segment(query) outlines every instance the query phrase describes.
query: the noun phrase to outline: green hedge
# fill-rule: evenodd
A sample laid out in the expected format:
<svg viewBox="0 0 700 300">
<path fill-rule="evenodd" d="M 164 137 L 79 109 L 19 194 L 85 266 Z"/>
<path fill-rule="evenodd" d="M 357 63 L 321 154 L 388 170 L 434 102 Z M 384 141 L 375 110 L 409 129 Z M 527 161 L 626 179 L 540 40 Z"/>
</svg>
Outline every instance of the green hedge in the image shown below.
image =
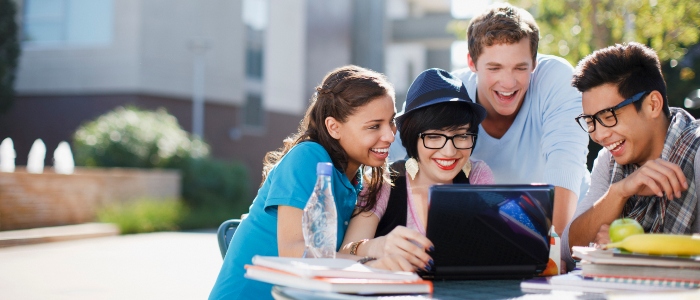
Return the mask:
<svg viewBox="0 0 700 300">
<path fill-rule="evenodd" d="M 178 125 L 176 118 L 162 109 L 155 111 L 147 111 L 132 107 L 119 107 L 81 126 L 74 135 L 73 146 L 76 164 L 91 167 L 171 168 L 180 170 L 182 177 L 182 195 L 184 203 L 183 213 L 178 214 L 176 227 L 160 226 L 143 226 L 157 230 L 165 230 L 169 228 L 191 229 L 216 227 L 224 220 L 238 217 L 246 211 L 251 202 L 248 198 L 248 174 L 246 168 L 240 163 L 221 161 L 208 157 L 209 147 L 205 142 L 192 137 Z M 149 223 L 151 218 L 162 219 L 160 216 L 138 212 L 142 210 L 156 209 L 150 204 L 137 204 L 144 205 L 125 208 L 112 208 L 110 215 L 126 224 Z M 138 232 L 135 225 L 125 225 L 125 232 Z M 117 218 L 120 214 L 125 215 Z"/>
<path fill-rule="evenodd" d="M 95 120 L 81 126 L 74 135 L 73 143 L 76 164 L 85 166 L 150 168 L 157 168 L 179 166 L 185 159 L 205 157 L 209 152 L 209 146 L 199 139 L 190 137 L 179 125 L 176 118 L 163 109 L 152 111 L 141 110 L 134 107 L 120 107 L 99 117 Z"/>
<path fill-rule="evenodd" d="M 247 170 L 242 164 L 233 162 L 229 163 L 209 158 L 188 160 L 182 167 L 182 195 L 194 211 L 183 221 L 182 228 L 189 228 L 217 227 L 224 220 L 232 218 L 239 218 L 242 213 L 247 212 L 250 201 L 248 201 L 248 175 Z"/>
</svg>

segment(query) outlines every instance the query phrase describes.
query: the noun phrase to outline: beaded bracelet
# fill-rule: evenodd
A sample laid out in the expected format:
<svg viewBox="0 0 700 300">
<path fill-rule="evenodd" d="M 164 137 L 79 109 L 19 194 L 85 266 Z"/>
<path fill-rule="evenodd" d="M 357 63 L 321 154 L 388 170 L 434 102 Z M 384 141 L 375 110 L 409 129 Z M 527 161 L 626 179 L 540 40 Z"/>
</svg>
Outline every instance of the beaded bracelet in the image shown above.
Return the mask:
<svg viewBox="0 0 700 300">
<path fill-rule="evenodd" d="M 354 242 L 351 243 L 350 250 L 349 254 L 353 255 L 357 255 L 357 250 L 361 244 L 368 241 L 370 239 L 364 239 Z"/>
<path fill-rule="evenodd" d="M 375 257 L 366 256 L 356 261 L 361 264 L 366 264 L 368 262 L 373 261 L 378 259 Z"/>
</svg>

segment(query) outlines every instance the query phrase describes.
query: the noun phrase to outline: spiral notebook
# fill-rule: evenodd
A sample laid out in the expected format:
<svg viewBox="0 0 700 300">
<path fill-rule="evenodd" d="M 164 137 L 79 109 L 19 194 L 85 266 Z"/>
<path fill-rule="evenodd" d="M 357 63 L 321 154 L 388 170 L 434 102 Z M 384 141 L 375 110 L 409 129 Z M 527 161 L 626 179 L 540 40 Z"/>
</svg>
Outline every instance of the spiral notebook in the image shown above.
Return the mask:
<svg viewBox="0 0 700 300">
<path fill-rule="evenodd" d="M 436 279 L 463 279 L 528 278 L 540 273 L 545 269 L 549 259 L 550 235 L 554 190 L 553 185 L 484 185 L 452 184 L 431 186 L 429 190 L 430 206 L 426 231 L 426 236 L 433 242 L 435 250 L 429 253 L 434 261 L 434 266 L 430 272 L 419 273 L 423 278 Z"/>
</svg>

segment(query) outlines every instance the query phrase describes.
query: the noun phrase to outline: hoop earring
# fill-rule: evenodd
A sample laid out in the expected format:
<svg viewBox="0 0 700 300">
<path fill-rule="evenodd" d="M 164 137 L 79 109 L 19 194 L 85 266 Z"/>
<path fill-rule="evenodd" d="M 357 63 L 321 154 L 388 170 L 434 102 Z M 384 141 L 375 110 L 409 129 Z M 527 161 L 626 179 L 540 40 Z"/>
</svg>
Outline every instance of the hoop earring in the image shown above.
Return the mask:
<svg viewBox="0 0 700 300">
<path fill-rule="evenodd" d="M 413 180 L 414 180 L 417 173 L 418 173 L 419 169 L 418 163 L 415 158 L 409 158 L 405 163 L 405 167 L 406 171 L 411 178 Z"/>
<path fill-rule="evenodd" d="M 472 165 L 471 161 L 468 159 L 466 164 L 463 166 L 462 170 L 466 176 L 468 178 L 471 171 Z"/>
</svg>

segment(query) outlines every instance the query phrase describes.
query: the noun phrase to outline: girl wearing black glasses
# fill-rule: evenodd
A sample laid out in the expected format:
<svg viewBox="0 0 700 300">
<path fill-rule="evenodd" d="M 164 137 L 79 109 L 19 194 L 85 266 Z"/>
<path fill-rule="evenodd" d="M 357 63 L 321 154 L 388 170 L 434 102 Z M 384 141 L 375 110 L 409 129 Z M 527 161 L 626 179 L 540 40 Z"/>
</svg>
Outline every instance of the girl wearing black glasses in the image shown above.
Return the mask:
<svg viewBox="0 0 700 300">
<path fill-rule="evenodd" d="M 350 223 L 340 252 L 363 256 L 378 257 L 389 255 L 400 255 L 411 263 L 414 269 L 429 270 L 433 261 L 426 252 L 433 245 L 425 236 L 429 204 L 428 189 L 431 185 L 455 183 L 492 184 L 494 180 L 490 168 L 482 161 L 469 159 L 477 138 L 478 126 L 487 114 L 484 108 L 470 99 L 462 82 L 442 69 L 430 69 L 421 73 L 410 86 L 404 111 L 397 116 L 397 127 L 403 144 L 409 157 L 406 161 L 399 161 L 393 164 L 391 177 L 393 185 L 384 185 L 378 196 L 360 199 L 355 214 Z"/>
</svg>

